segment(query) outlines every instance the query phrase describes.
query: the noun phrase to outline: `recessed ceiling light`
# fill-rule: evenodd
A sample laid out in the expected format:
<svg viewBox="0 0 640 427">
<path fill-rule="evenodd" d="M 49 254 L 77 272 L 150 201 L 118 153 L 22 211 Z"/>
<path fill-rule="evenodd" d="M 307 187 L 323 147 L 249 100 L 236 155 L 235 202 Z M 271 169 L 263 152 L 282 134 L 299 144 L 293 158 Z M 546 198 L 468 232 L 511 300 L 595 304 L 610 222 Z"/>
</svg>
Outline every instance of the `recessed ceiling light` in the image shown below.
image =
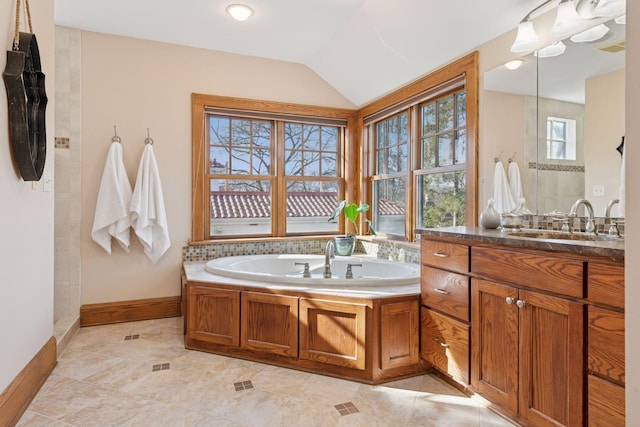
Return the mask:
<svg viewBox="0 0 640 427">
<path fill-rule="evenodd" d="M 524 62 L 524 60 L 522 59 L 517 59 L 508 62 L 504 64 L 505 67 L 510 70 L 515 70 L 519 68 Z"/>
<path fill-rule="evenodd" d="M 251 17 L 254 13 L 253 9 L 246 5 L 242 4 L 232 4 L 226 7 L 226 11 L 232 18 L 238 21 L 244 21 Z"/>
</svg>

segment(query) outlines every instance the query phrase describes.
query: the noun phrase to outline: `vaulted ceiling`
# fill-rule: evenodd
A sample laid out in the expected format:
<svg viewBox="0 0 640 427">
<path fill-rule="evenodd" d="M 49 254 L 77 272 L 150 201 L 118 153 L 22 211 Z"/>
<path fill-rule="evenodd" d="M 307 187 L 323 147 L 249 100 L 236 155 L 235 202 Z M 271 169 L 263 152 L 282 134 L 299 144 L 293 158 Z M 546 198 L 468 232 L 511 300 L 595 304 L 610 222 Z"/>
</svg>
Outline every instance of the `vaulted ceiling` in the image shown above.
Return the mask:
<svg viewBox="0 0 640 427">
<path fill-rule="evenodd" d="M 543 0 L 241 0 L 255 10 L 254 16 L 244 22 L 233 21 L 225 12 L 225 7 L 239 0 L 55 0 L 55 21 L 57 25 L 104 33 L 305 64 L 358 107 L 363 105 L 437 68 L 517 26 L 519 21 Z"/>
</svg>

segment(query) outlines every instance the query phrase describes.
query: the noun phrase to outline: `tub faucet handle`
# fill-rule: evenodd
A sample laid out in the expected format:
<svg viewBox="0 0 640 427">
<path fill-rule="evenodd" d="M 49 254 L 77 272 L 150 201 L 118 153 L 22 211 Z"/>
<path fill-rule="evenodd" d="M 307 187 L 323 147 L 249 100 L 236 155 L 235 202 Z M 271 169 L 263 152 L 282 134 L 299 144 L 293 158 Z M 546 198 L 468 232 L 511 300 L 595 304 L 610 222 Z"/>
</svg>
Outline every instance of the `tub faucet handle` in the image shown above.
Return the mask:
<svg viewBox="0 0 640 427">
<path fill-rule="evenodd" d="M 310 278 L 311 276 L 310 270 L 309 267 L 309 263 L 303 262 L 295 262 L 295 265 L 304 265 L 303 278 Z"/>
<path fill-rule="evenodd" d="M 362 267 L 362 264 L 353 264 L 349 263 L 348 265 L 347 263 L 347 268 L 345 276 L 345 279 L 352 279 L 353 277 L 352 267 Z"/>
</svg>

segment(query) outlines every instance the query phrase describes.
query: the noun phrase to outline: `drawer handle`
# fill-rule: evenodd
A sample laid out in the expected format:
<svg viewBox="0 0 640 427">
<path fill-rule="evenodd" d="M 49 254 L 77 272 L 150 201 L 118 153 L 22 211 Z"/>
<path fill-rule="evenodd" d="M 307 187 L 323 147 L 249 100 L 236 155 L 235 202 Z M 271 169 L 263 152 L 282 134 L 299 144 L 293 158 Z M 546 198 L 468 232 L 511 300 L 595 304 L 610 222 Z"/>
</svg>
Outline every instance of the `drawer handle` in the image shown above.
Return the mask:
<svg viewBox="0 0 640 427">
<path fill-rule="evenodd" d="M 449 295 L 449 292 L 443 289 L 437 288 L 433 288 L 433 290 L 437 293 L 445 295 Z"/>
<path fill-rule="evenodd" d="M 433 255 L 437 257 L 444 258 L 448 258 L 449 256 L 449 254 L 444 253 L 434 252 Z"/>
<path fill-rule="evenodd" d="M 447 348 L 449 347 L 449 344 L 444 343 L 437 338 L 433 338 L 435 339 L 433 340 L 441 346 Z"/>
</svg>

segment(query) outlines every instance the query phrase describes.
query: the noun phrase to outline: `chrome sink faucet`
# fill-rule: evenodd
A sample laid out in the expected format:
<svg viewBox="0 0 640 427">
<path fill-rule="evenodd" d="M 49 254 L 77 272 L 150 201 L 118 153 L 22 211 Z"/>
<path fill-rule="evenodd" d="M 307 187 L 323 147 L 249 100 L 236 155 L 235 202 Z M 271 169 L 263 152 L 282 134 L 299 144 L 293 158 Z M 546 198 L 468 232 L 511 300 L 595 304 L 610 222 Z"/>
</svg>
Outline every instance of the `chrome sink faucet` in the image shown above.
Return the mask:
<svg viewBox="0 0 640 427">
<path fill-rule="evenodd" d="M 610 218 L 611 216 L 611 209 L 612 209 L 614 205 L 619 204 L 620 200 L 618 199 L 612 199 L 614 200 L 609 201 L 606 207 L 605 214 L 605 218 Z"/>
<path fill-rule="evenodd" d="M 335 259 L 334 247 L 334 243 L 333 241 L 329 241 L 326 246 L 325 251 L 325 260 L 323 277 L 326 278 L 330 278 L 332 277 L 331 268 L 331 259 Z"/>
<path fill-rule="evenodd" d="M 584 199 L 578 199 L 573 205 L 568 216 L 574 219 L 577 215 L 577 211 L 580 205 L 584 205 L 586 209 L 587 213 L 587 221 L 585 229 L 586 233 L 591 234 L 597 234 L 596 231 L 594 219 L 594 212 L 592 204 L 588 200 Z"/>
</svg>

